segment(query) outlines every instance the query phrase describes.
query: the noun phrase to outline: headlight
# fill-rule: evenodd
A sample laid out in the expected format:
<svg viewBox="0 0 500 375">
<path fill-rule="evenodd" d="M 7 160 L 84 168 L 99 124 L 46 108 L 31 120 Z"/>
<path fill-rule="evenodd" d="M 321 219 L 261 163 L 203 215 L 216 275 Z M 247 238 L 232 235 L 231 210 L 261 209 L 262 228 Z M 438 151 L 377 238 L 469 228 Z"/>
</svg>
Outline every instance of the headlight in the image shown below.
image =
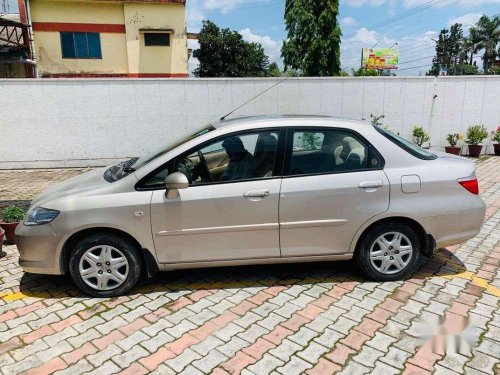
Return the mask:
<svg viewBox="0 0 500 375">
<path fill-rule="evenodd" d="M 59 215 L 60 211 L 56 210 L 48 209 L 41 207 L 31 207 L 27 213 L 24 221 L 24 225 L 30 226 L 46 224 L 51 222 Z"/>
</svg>

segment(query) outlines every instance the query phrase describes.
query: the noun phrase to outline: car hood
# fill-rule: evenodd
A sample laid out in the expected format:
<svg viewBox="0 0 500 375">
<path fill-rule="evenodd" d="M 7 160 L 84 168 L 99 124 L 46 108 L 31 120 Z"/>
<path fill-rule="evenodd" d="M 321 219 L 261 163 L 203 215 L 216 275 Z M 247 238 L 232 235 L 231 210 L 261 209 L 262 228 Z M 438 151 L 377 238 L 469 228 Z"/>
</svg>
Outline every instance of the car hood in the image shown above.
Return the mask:
<svg viewBox="0 0 500 375">
<path fill-rule="evenodd" d="M 80 194 L 97 189 L 101 187 L 109 185 L 109 183 L 104 179 L 103 175 L 107 168 L 99 168 L 68 179 L 45 190 L 37 197 L 33 200 L 32 204 L 40 206 L 43 206 L 43 203 L 56 198 L 60 198 L 69 195 Z"/>
</svg>

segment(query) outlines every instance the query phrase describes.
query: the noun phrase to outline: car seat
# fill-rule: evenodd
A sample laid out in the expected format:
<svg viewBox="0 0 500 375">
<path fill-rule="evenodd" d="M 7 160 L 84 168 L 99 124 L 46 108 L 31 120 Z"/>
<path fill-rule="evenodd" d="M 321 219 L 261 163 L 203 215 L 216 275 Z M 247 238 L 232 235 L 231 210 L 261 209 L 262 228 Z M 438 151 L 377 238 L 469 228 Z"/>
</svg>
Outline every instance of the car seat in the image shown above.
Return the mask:
<svg viewBox="0 0 500 375">
<path fill-rule="evenodd" d="M 259 134 L 255 147 L 254 158 L 256 162 L 256 177 L 263 177 L 272 176 L 275 161 L 277 146 L 278 142 L 275 136 L 269 133 Z"/>
</svg>

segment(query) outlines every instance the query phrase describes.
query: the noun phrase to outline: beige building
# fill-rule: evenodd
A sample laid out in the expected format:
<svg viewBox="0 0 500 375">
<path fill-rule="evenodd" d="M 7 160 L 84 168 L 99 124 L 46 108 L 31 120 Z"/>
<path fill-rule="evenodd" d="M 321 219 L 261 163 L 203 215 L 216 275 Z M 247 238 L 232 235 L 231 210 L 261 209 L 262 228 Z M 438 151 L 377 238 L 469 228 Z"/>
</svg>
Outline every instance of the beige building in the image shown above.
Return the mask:
<svg viewBox="0 0 500 375">
<path fill-rule="evenodd" d="M 117 0 L 108 1 L 90 0 L 18 0 L 21 20 L 32 25 L 34 44 L 33 48 L 39 77 L 188 77 L 188 54 L 185 9 L 185 0 L 136 0 L 132 2 Z"/>
</svg>

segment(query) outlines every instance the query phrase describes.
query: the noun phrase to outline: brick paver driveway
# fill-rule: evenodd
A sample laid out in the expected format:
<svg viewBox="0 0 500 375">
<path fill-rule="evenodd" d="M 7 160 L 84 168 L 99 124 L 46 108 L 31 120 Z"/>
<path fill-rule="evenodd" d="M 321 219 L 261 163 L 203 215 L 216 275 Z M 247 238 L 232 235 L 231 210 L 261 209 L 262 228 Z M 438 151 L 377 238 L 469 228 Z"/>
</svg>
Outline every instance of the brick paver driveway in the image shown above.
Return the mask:
<svg viewBox="0 0 500 375">
<path fill-rule="evenodd" d="M 500 372 L 500 315 L 499 311 L 500 281 L 500 158 L 490 157 L 477 162 L 482 194 L 488 206 L 486 221 L 478 237 L 461 246 L 439 250 L 412 278 L 403 282 L 376 283 L 364 281 L 351 262 L 196 270 L 161 273 L 135 290 L 134 294 L 114 299 L 90 299 L 77 291 L 68 277 L 25 275 L 18 265 L 16 246 L 3 247 L 7 254 L 0 262 L 0 372 L 6 374 L 25 372 L 36 374 L 124 373 L 141 374 L 154 371 L 159 374 L 242 373 L 258 375 L 272 373 L 289 375 L 301 373 L 391 374 L 436 372 L 442 374 L 462 373 L 475 374 Z M 430 341 L 422 346 L 417 336 L 419 323 L 436 321 L 442 316 L 449 333 L 460 333 L 458 327 L 467 316 L 476 328 L 477 343 L 469 353 L 466 347 L 457 352 L 444 353 L 441 346 Z M 23 185 L 36 186 L 37 173 L 29 173 Z"/>
</svg>

